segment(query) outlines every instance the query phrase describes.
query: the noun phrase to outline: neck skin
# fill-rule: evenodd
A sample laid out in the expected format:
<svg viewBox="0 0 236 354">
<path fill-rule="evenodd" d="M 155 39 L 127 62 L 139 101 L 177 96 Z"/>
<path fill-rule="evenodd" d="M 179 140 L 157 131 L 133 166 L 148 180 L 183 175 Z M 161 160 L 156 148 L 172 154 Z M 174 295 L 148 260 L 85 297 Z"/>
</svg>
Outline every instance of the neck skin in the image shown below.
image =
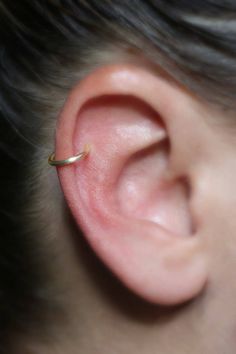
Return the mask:
<svg viewBox="0 0 236 354">
<path fill-rule="evenodd" d="M 73 222 L 67 211 L 62 211 L 64 215 L 57 227 L 64 259 L 56 264 L 59 276 L 57 280 L 57 293 L 63 297 L 64 317 L 52 323 L 53 332 L 46 339 L 33 338 L 29 340 L 21 339 L 17 346 L 23 351 L 18 354 L 96 354 L 100 353 L 105 354 L 183 354 L 187 353 L 198 354 L 202 353 L 215 354 L 232 354 L 232 348 L 230 348 L 229 330 L 230 314 L 225 311 L 219 298 L 212 299 L 208 293 L 203 294 L 193 302 L 176 308 L 162 308 L 148 304 L 136 297 L 123 287 L 104 267 L 88 247 Z M 225 347 L 227 342 L 228 352 Z"/>
</svg>

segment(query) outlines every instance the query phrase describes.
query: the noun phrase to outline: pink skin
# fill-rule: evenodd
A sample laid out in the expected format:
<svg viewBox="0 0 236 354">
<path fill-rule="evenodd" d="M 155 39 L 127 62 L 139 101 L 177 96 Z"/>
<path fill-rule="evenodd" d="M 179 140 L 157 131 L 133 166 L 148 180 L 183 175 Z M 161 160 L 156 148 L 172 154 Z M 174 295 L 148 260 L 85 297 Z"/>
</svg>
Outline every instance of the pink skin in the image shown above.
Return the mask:
<svg viewBox="0 0 236 354">
<path fill-rule="evenodd" d="M 85 144 L 91 144 L 91 150 L 87 158 L 81 163 L 58 169 L 63 191 L 77 223 L 81 226 L 86 238 L 96 253 L 123 283 L 134 292 L 148 301 L 159 304 L 176 304 L 192 299 L 202 291 L 211 274 L 208 265 L 211 260 L 205 215 L 203 211 L 209 194 L 202 184 L 212 182 L 209 166 L 214 162 L 213 145 L 217 143 L 217 134 L 203 119 L 199 120 L 200 106 L 180 88 L 138 66 L 130 65 L 111 65 L 99 69 L 93 72 L 81 83 L 73 89 L 61 114 L 57 132 L 56 157 L 60 159 L 82 150 Z M 145 169 L 140 175 L 140 167 Z"/>
<path fill-rule="evenodd" d="M 23 354 L 28 353 L 111 354 L 230 354 L 235 353 L 236 284 L 235 280 L 236 258 L 236 206 L 235 185 L 236 175 L 235 152 L 235 134 L 232 114 L 199 100 L 148 64 L 143 65 L 137 58 L 135 64 L 107 65 L 93 71 L 72 89 L 61 112 L 57 128 L 56 157 L 62 159 L 83 150 L 85 144 L 90 143 L 89 155 L 77 164 L 57 169 L 62 188 L 57 188 L 57 179 L 52 169 L 48 168 L 49 196 L 53 214 L 49 224 L 53 227 L 53 236 L 59 256 L 51 261 L 53 283 L 58 291 L 58 299 L 63 302 L 66 320 L 54 318 L 59 328 L 52 347 L 46 349 L 41 339 L 37 349 L 25 350 L 26 340 L 18 346 Z M 73 214 L 75 222 L 84 232 L 85 242 L 69 218 L 64 204 L 61 200 L 61 191 L 65 195 L 68 206 Z M 96 259 L 95 253 L 121 282 L 116 282 Z M 188 300 L 194 300 L 177 308 L 161 308 L 155 304 L 173 305 L 183 303 Z M 86 242 L 91 246 L 94 252 L 87 251 Z M 45 210 L 45 221 L 48 216 L 48 210 Z M 131 294 L 126 288 L 130 289 L 135 295 Z"/>
</svg>

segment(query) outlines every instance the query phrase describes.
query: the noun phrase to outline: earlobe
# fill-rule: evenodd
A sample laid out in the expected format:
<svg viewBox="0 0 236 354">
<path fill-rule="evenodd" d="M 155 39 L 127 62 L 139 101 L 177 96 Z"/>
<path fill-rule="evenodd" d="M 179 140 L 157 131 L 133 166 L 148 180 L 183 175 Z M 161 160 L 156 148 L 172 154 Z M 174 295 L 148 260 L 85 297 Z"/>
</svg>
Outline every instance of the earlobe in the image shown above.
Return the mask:
<svg viewBox="0 0 236 354">
<path fill-rule="evenodd" d="M 193 219 L 191 215 L 189 185 L 186 176 L 171 176 L 171 163 L 176 152 L 171 149 L 172 137 L 169 131 L 170 119 L 165 116 L 164 109 L 174 94 L 165 82 L 142 69 L 129 65 L 106 66 L 93 72 L 70 93 L 61 115 L 57 130 L 56 149 L 57 160 L 72 155 L 81 150 L 85 144 L 90 144 L 90 152 L 85 159 L 76 164 L 57 169 L 65 197 L 77 223 L 82 229 L 87 240 L 95 252 L 123 283 L 133 291 L 148 301 L 161 304 L 177 304 L 195 297 L 203 288 L 207 278 L 206 259 L 201 238 L 194 231 Z"/>
</svg>

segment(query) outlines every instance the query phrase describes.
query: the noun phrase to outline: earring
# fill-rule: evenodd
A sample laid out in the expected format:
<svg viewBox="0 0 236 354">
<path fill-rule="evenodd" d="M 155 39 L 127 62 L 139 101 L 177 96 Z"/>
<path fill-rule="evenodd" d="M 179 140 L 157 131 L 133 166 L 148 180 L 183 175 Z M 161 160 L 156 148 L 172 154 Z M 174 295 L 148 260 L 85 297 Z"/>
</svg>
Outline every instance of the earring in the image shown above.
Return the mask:
<svg viewBox="0 0 236 354">
<path fill-rule="evenodd" d="M 90 150 L 90 148 L 88 144 L 86 144 L 83 151 L 75 155 L 65 159 L 61 160 L 56 160 L 55 158 L 55 154 L 54 152 L 49 156 L 48 161 L 49 165 L 61 167 L 69 165 L 79 161 L 85 158 L 88 154 Z"/>
</svg>

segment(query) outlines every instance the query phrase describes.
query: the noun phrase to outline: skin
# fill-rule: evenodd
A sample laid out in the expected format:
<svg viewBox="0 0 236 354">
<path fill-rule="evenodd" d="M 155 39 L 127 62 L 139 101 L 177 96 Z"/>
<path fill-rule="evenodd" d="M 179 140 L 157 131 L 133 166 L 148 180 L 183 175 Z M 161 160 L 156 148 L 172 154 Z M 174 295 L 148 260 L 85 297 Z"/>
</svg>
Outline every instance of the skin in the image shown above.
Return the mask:
<svg viewBox="0 0 236 354">
<path fill-rule="evenodd" d="M 235 353 L 236 284 L 234 280 L 235 258 L 236 200 L 234 193 L 236 174 L 234 135 L 230 126 L 231 114 L 195 97 L 185 89 L 148 65 L 124 63 L 115 65 L 107 65 L 94 71 L 72 90 L 60 115 L 57 128 L 56 156 L 59 160 L 82 150 L 85 144 L 89 143 L 91 148 L 88 158 L 78 164 L 56 169 L 61 184 L 56 193 L 65 195 L 65 204 L 59 203 L 61 218 L 57 220 L 57 235 L 59 247 L 64 250 L 56 267 L 60 277 L 56 279 L 58 289 L 64 296 L 66 319 L 58 327 L 50 344 L 36 343 L 34 339 L 24 348 L 24 352 L 64 353 L 143 354 L 169 354 L 184 353 L 231 354 Z M 82 229 L 84 236 L 78 231 L 78 226 Z M 57 183 L 53 178 L 50 183 Z"/>
</svg>

